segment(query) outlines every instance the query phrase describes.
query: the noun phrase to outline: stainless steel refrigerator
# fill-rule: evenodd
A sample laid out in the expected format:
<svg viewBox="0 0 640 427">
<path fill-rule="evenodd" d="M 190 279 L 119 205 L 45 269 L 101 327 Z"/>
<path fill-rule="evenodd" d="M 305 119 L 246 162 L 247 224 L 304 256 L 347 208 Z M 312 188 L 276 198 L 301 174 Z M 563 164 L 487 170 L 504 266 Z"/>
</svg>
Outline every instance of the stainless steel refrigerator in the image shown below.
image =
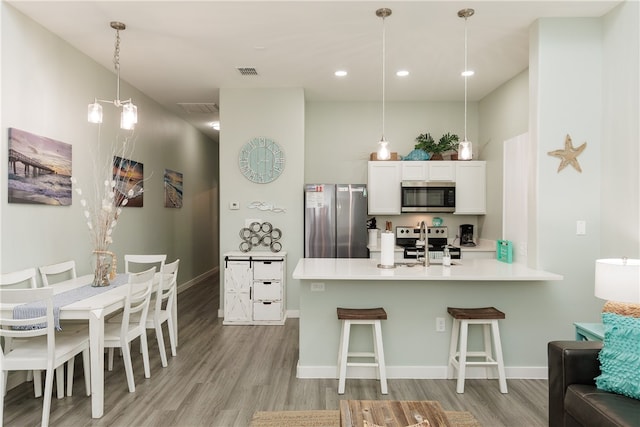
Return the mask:
<svg viewBox="0 0 640 427">
<path fill-rule="evenodd" d="M 304 193 L 305 210 L 304 225 L 304 258 L 368 258 L 367 215 L 367 190 L 365 184 L 305 184 Z"/>
</svg>

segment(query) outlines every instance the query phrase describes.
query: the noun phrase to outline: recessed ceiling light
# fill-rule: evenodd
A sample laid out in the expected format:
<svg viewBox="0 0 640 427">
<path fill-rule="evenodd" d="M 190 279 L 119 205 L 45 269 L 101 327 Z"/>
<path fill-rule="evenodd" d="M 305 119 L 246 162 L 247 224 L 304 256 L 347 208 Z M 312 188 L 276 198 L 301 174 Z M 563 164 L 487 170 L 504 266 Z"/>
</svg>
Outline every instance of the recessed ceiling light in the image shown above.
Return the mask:
<svg viewBox="0 0 640 427">
<path fill-rule="evenodd" d="M 214 121 L 209 124 L 214 130 L 220 130 L 220 125 L 219 121 Z"/>
<path fill-rule="evenodd" d="M 466 70 L 468 71 L 463 71 L 461 74 L 461 76 L 468 77 L 468 76 L 472 76 L 474 75 L 474 71 L 472 70 Z"/>
<path fill-rule="evenodd" d="M 344 77 L 348 74 L 346 70 L 339 70 L 335 72 L 334 75 L 338 77 Z"/>
<path fill-rule="evenodd" d="M 396 75 L 399 77 L 405 77 L 409 75 L 409 71 L 407 70 L 400 70 L 396 72 Z"/>
</svg>

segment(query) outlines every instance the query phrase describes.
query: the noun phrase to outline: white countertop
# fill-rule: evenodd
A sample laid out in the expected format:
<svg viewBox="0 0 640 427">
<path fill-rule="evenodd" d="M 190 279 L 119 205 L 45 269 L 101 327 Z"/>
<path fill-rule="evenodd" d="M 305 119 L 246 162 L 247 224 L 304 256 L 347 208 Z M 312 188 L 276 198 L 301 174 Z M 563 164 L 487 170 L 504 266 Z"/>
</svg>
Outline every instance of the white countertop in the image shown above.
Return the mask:
<svg viewBox="0 0 640 427">
<path fill-rule="evenodd" d="M 537 281 L 563 280 L 563 276 L 545 271 L 532 269 L 522 264 L 510 264 L 491 259 L 453 260 L 460 264 L 446 267 L 436 263 L 426 268 L 419 264 L 412 267 L 404 265 L 399 265 L 394 268 L 377 268 L 379 261 L 372 259 L 318 258 L 300 258 L 292 275 L 293 279 L 310 280 L 356 280 L 411 281 L 423 280 L 432 281 Z"/>
<path fill-rule="evenodd" d="M 247 252 L 237 251 L 230 251 L 223 254 L 225 256 L 233 257 L 250 258 L 248 257 L 257 258 L 273 258 L 286 257 L 287 252 L 285 251 L 276 252 L 272 252 L 268 250 L 252 250 Z"/>
</svg>

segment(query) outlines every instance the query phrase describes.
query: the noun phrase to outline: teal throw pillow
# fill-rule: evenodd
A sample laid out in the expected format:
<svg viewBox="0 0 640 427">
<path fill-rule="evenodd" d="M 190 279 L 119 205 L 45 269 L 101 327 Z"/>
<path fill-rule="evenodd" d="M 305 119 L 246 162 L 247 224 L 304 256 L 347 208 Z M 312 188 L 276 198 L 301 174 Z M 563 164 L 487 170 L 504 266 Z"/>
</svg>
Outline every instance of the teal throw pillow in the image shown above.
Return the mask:
<svg viewBox="0 0 640 427">
<path fill-rule="evenodd" d="M 603 390 L 631 397 L 640 400 L 640 318 L 603 311 L 602 316 L 604 328 L 604 342 L 603 347 L 599 354 L 599 358 L 601 370 L 601 375 L 595 378 L 597 388 Z"/>
</svg>

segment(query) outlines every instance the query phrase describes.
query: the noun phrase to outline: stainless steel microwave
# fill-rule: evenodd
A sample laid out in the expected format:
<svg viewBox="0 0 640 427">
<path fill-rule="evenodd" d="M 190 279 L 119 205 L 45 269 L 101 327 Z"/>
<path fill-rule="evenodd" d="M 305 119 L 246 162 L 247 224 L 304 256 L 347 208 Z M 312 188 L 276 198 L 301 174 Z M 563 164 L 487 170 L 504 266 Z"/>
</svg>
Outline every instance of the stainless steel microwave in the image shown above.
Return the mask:
<svg viewBox="0 0 640 427">
<path fill-rule="evenodd" d="M 455 182 L 436 182 L 414 181 L 402 181 L 401 188 L 401 212 L 429 212 L 436 213 L 455 212 Z"/>
</svg>

